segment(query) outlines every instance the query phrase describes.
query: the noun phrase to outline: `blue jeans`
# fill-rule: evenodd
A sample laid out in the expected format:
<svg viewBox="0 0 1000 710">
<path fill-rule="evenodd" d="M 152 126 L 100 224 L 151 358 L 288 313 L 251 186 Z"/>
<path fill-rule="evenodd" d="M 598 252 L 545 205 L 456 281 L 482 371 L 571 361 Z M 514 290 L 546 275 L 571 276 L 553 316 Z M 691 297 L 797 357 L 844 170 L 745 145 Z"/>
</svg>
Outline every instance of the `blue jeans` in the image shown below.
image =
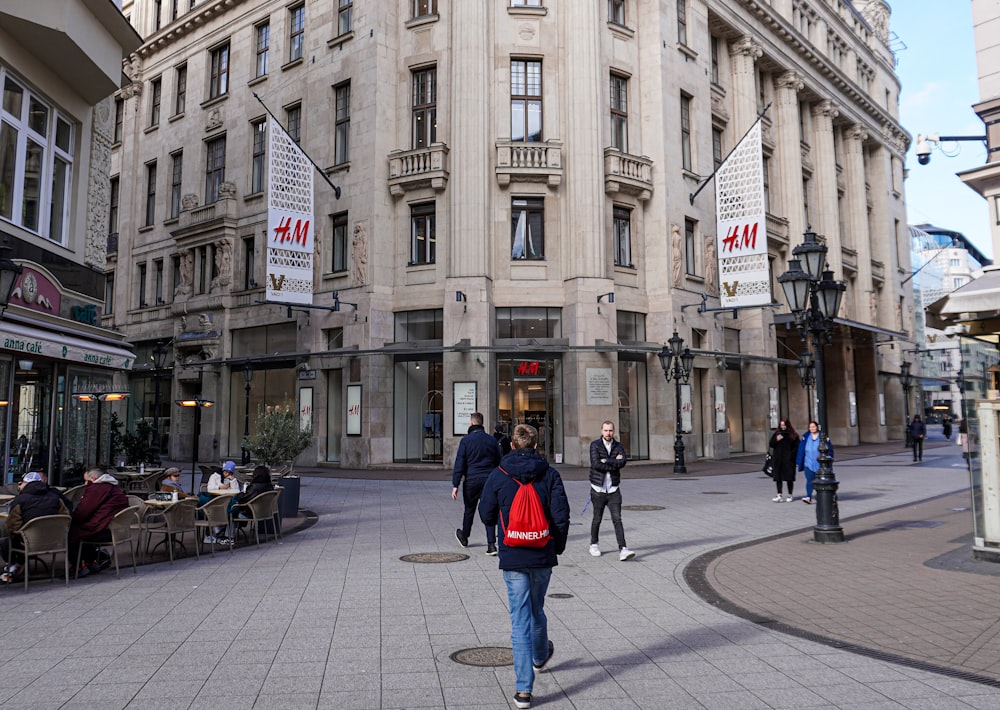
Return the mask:
<svg viewBox="0 0 1000 710">
<path fill-rule="evenodd" d="M 503 577 L 507 588 L 512 630 L 511 635 L 515 676 L 515 692 L 532 693 L 534 677 L 533 661 L 542 662 L 548 657 L 547 621 L 544 611 L 544 602 L 552 571 L 549 567 L 518 570 L 503 570 Z"/>
<path fill-rule="evenodd" d="M 813 494 L 813 483 L 816 475 L 816 471 L 813 471 L 805 467 L 804 471 L 806 482 L 806 497 L 811 499 Z"/>
</svg>

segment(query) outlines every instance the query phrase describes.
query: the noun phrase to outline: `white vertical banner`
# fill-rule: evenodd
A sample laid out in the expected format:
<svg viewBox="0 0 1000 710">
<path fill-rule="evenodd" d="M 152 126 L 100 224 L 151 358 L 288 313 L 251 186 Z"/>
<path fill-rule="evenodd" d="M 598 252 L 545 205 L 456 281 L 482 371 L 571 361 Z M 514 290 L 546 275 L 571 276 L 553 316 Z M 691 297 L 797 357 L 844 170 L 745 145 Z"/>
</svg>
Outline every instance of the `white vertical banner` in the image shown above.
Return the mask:
<svg viewBox="0 0 1000 710">
<path fill-rule="evenodd" d="M 268 176 L 268 233 L 266 264 L 266 300 L 310 304 L 313 296 L 314 212 L 313 165 L 278 122 L 269 115 L 268 122 L 269 145 Z"/>
<path fill-rule="evenodd" d="M 719 264 L 720 304 L 722 308 L 764 305 L 772 301 L 770 273 L 767 255 L 767 240 L 761 136 L 761 124 L 759 119 L 716 172 L 717 250 Z"/>
</svg>

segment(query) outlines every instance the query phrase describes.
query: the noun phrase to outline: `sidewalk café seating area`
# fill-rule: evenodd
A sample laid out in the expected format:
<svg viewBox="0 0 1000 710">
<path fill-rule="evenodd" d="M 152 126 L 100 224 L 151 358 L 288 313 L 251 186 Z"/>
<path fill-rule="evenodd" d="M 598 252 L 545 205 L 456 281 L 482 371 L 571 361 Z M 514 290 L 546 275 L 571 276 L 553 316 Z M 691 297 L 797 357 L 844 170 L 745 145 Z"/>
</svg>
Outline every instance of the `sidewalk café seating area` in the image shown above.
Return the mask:
<svg viewBox="0 0 1000 710">
<path fill-rule="evenodd" d="M 193 538 L 195 558 L 199 559 L 203 545 L 211 543 L 213 557 L 216 545 L 223 544 L 232 552 L 242 538 L 246 546 L 251 545 L 250 534 L 259 548 L 261 529 L 277 543 L 282 534 L 278 503 L 283 490 L 279 487 L 255 497 L 243 504 L 231 505 L 234 493 L 220 492 L 200 508 L 196 496 L 178 500 L 158 500 L 159 496 L 148 498 L 129 493 L 129 506 L 116 514 L 110 526 L 111 542 L 92 542 L 100 548 L 107 565 L 114 565 L 116 577 L 121 578 L 120 567 L 131 564 L 135 575 L 138 565 L 169 561 L 172 565 L 177 555 L 190 556 L 185 540 Z M 58 571 L 68 585 L 71 577 L 68 536 L 71 515 L 51 515 L 32 519 L 21 528 L 22 546 L 12 546 L 12 551 L 23 554 L 26 560 L 22 570 L 24 591 L 28 590 L 29 582 L 48 578 L 54 582 Z M 14 496 L 0 493 L 0 537 L 6 537 L 6 505 Z M 218 538 L 212 533 L 218 527 L 232 532 L 225 538 Z M 82 548 L 86 540 L 78 546 L 77 555 Z M 153 539 L 157 537 L 161 538 L 154 546 Z"/>
</svg>

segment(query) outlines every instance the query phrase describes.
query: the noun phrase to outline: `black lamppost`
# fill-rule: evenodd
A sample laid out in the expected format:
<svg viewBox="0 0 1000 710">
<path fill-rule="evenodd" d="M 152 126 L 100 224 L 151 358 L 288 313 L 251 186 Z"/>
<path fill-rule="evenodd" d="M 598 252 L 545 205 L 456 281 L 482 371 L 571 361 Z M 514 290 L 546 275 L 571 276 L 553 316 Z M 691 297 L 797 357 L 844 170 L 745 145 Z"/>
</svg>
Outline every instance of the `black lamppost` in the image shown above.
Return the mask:
<svg viewBox="0 0 1000 710">
<path fill-rule="evenodd" d="M 243 374 L 245 381 L 245 410 L 243 440 L 241 448 L 242 456 L 242 465 L 245 466 L 249 464 L 250 453 L 246 446 L 249 435 L 249 412 L 251 389 L 251 384 L 254 373 L 254 367 L 248 359 L 243 366 Z"/>
<path fill-rule="evenodd" d="M 813 417 L 812 413 L 813 397 L 812 388 L 815 383 L 813 355 L 808 349 L 800 355 L 799 363 L 796 367 L 802 386 L 807 390 L 807 413 L 808 417 L 807 421 L 812 421 Z"/>
<path fill-rule="evenodd" d="M 195 475 L 197 467 L 198 453 L 198 446 L 200 437 L 201 425 L 201 412 L 203 408 L 208 408 L 214 406 L 214 401 L 207 400 L 197 397 L 192 399 L 180 400 L 174 402 L 181 407 L 194 408 L 193 444 L 192 461 L 192 475 L 191 490 L 196 492 Z"/>
<path fill-rule="evenodd" d="M 900 365 L 900 373 L 899 375 L 904 395 L 904 414 L 906 426 L 905 427 L 905 445 L 907 448 L 912 447 L 913 443 L 910 428 L 910 412 L 909 407 L 910 395 L 910 391 L 912 384 L 911 363 L 907 361 L 903 361 Z"/>
<path fill-rule="evenodd" d="M 675 330 L 671 338 L 658 354 L 667 382 L 673 380 L 675 384 L 675 401 L 676 405 L 675 422 L 675 442 L 674 447 L 675 457 L 673 470 L 675 474 L 687 474 L 684 455 L 685 448 L 682 436 L 681 417 L 681 383 L 688 383 L 694 359 L 694 355 L 689 348 L 684 347 L 684 341 Z"/>
<path fill-rule="evenodd" d="M 160 428 L 160 418 L 161 398 L 160 383 L 161 371 L 165 364 L 167 349 L 162 341 L 158 341 L 153 351 L 154 367 L 153 375 L 154 381 L 153 439 L 151 449 L 152 463 L 157 466 L 161 464 L 160 455 L 160 443 L 161 439 Z"/>
<path fill-rule="evenodd" d="M 793 259 L 789 260 L 788 270 L 778 278 L 803 341 L 808 342 L 808 335 L 812 335 L 813 366 L 817 397 L 817 422 L 819 426 L 819 469 L 814 483 L 817 523 L 814 529 L 814 541 L 823 543 L 844 542 L 843 530 L 839 524 L 839 511 L 837 497 L 838 483 L 834 477 L 831 458 L 827 455 L 827 420 L 823 349 L 825 345 L 832 342 L 834 323 L 846 286 L 842 281 L 835 281 L 831 270 L 825 268 L 826 246 L 818 242 L 816 233 L 809 228 L 804 235 L 804 242 L 793 249 Z"/>
</svg>

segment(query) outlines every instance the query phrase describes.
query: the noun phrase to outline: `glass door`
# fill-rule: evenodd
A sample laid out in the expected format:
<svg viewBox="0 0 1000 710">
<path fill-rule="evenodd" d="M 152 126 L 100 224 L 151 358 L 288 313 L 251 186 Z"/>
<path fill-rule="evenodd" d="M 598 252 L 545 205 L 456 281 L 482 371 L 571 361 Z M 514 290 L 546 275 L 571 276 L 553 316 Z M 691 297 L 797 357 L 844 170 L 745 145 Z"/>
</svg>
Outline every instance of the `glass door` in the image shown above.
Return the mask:
<svg viewBox="0 0 1000 710">
<path fill-rule="evenodd" d="M 538 453 L 554 463 L 561 463 L 562 452 L 561 389 L 559 372 L 560 360 L 519 360 L 499 360 L 498 365 L 499 372 L 498 421 L 503 422 L 510 432 L 518 424 L 532 425 L 538 432 Z"/>
</svg>

